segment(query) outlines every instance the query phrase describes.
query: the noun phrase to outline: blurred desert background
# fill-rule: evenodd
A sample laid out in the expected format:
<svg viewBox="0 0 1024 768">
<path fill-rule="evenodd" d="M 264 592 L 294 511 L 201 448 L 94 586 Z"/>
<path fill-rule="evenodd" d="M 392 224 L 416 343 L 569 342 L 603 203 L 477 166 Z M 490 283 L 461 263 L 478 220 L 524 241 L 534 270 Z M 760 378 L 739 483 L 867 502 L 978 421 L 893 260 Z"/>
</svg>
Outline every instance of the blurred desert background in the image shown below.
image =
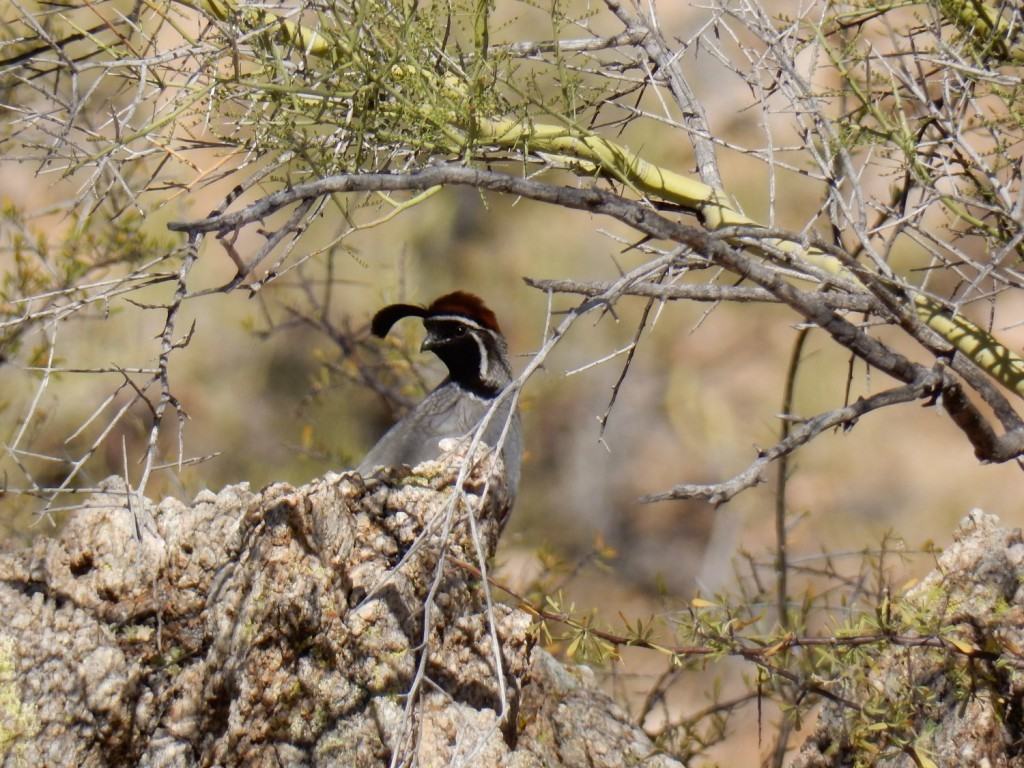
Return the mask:
<svg viewBox="0 0 1024 768">
<path fill-rule="evenodd" d="M 699 501 L 642 505 L 637 498 L 683 483 L 727 480 L 778 439 L 786 369 L 797 332 L 794 314 L 782 308 L 751 304 L 714 306 L 674 301 L 655 308 L 602 440 L 599 423 L 625 357 L 589 366 L 631 342 L 646 300 L 626 297 L 609 313 L 593 313 L 576 325 L 525 389 L 522 402 L 526 451 L 520 495 L 497 557 L 499 579 L 520 590 L 557 561 L 555 582 L 579 611 L 596 607 L 604 624 L 669 614 L 696 596 L 731 589 L 744 552 L 770 562 L 774 537 L 774 478 L 717 509 Z M 343 374 L 348 363 L 336 343 L 289 311 L 305 304 L 298 276 L 286 273 L 256 294 L 214 294 L 187 302 L 178 329 L 196 326 L 190 345 L 174 354 L 172 388 L 190 417 L 183 427 L 185 455 L 217 458 L 154 476 L 147 494 L 191 499 L 201 489 L 246 482 L 256 489 L 277 480 L 297 484 L 353 465 L 396 416 L 384 401 Z M 456 288 L 480 294 L 498 315 L 519 370 L 542 342 L 549 297 L 523 283 L 523 277 L 610 281 L 646 259 L 623 244 L 634 236 L 610 220 L 476 191 L 447 189 L 383 226 L 352 234 L 333 251 L 331 322 L 364 334 L 373 311 L 390 301 L 426 302 Z M 813 558 L 826 551 L 855 557 L 891 534 L 910 553 L 948 542 L 958 521 L 974 506 L 997 514 L 1008 528 L 1024 524 L 1019 465 L 980 466 L 963 436 L 940 410 L 912 404 L 867 415 L 849 431 L 826 434 L 792 457 L 789 496 L 791 558 Z M 152 366 L 163 314 L 116 299 L 59 327 L 55 357 L 67 368 Z M 54 375 L 24 435 L 33 452 L 58 455 L 77 446 L 63 443 L 103 403 L 122 378 L 116 373 Z M 718 154 L 727 187 L 749 214 L 799 229 L 820 203 L 820 190 L 794 174 L 778 173 L 776 207 L 769 212 L 767 169 L 749 156 L 723 150 Z M 763 128 L 749 94 L 709 56 L 686 56 L 684 69 L 706 109 L 716 136 L 735 145 L 757 145 Z M 819 332 L 810 333 L 796 388 L 794 414 L 807 417 L 843 404 L 850 359 Z M 0 366 L 0 427 L 8 442 L 18 431 L 40 384 L 39 331 Z M 145 408 L 136 408 L 108 435 L 81 475 L 82 486 L 122 472 L 144 451 L 151 421 Z M 0 188 L 2 203 L 38 211 L 65 198 L 80 180 L 5 163 Z M 144 225 L 149 236 L 172 247 L 181 243 L 165 229 L 168 221 L 199 217 L 222 202 L 232 180 L 161 200 Z M 666 126 L 637 121 L 619 139 L 653 161 L 685 174 L 694 170 L 688 143 Z M 52 532 L 73 509 L 39 520 L 29 499 L 10 494 L 0 498 L 0 530 L 8 547 Z M 665 665 L 649 653 L 631 652 L 603 676 L 635 706 Z M 221 246 L 210 237 L 189 282 L 193 289 L 222 284 L 236 272 Z M 703 21 L 701 8 L 687 3 L 662 3 L 659 12 L 665 34 L 687 37 Z M 687 676 L 673 694 L 681 707 L 699 709 L 715 677 L 730 685 L 727 667 Z M 426 366 L 428 387 L 442 378 L 441 365 L 417 353 L 422 328 L 407 322 L 394 335 L 416 363 Z M 751 729 L 718 749 L 722 764 L 763 753 Z M 532 10 L 517 8 L 517 21 L 500 29 L 505 40 L 545 36 Z M 332 239 L 342 225 L 327 212 L 297 245 L 308 252 Z M 852 397 L 888 386 L 884 376 L 853 365 Z M 50 239 L 59 239 L 68 220 L 56 209 L 33 223 Z M 910 555 L 892 576 L 901 580 L 926 571 L 934 561 L 927 555 Z M 131 294 L 135 302 L 168 300 L 168 283 Z M 0 458 L 3 476 L 12 488 L 25 483 L 9 455 Z M 924 255 L 908 247 L 894 267 L 903 272 L 923 263 Z M 242 254 L 259 247 L 260 237 L 248 230 L 234 247 Z M 1013 349 L 1024 347 L 1024 327 L 999 331 Z M 164 453 L 172 460 L 178 435 L 169 422 Z M 199 166 L 218 161 L 212 149 L 191 158 Z M 578 299 L 555 295 L 554 310 L 569 308 Z M 46 479 L 45 462 L 28 459 L 39 478 Z M 10 253 L 3 254 L 0 269 L 15 269 Z M 409 395 L 422 395 L 409 369 Z M 778 115 L 775 129 L 785 138 L 785 115 Z M 97 436 L 86 430 L 78 446 Z"/>
</svg>

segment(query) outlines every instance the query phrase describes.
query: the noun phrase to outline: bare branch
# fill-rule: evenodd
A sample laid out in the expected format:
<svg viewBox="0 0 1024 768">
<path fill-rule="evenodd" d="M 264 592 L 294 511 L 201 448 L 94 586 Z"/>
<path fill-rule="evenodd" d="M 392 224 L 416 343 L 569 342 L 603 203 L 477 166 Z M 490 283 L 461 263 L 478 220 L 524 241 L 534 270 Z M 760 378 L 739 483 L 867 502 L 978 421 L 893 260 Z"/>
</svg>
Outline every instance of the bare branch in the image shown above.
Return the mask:
<svg viewBox="0 0 1024 768">
<path fill-rule="evenodd" d="M 647 503 L 673 500 L 704 499 L 717 506 L 728 501 L 741 492 L 764 481 L 763 474 L 769 464 L 806 444 L 820 433 L 834 427 L 841 427 L 845 430 L 851 429 L 862 415 L 881 408 L 933 396 L 937 388 L 943 385 L 942 371 L 932 371 L 914 383 L 882 392 L 866 398 L 861 398 L 847 406 L 824 413 L 802 422 L 792 428 L 787 437 L 769 449 L 758 452 L 758 457 L 749 467 L 729 480 L 707 485 L 685 484 L 678 485 L 665 492 L 642 497 L 641 501 Z"/>
<path fill-rule="evenodd" d="M 670 284 L 636 283 L 623 291 L 623 295 L 648 297 L 664 301 L 738 302 L 780 303 L 779 299 L 765 289 L 753 286 L 722 285 L 703 283 L 677 283 Z M 595 296 L 605 292 L 611 284 L 602 282 L 523 278 L 526 284 L 539 290 L 588 296 Z M 833 310 L 869 312 L 883 315 L 883 309 L 870 297 L 823 291 L 820 295 L 823 303 Z"/>
</svg>

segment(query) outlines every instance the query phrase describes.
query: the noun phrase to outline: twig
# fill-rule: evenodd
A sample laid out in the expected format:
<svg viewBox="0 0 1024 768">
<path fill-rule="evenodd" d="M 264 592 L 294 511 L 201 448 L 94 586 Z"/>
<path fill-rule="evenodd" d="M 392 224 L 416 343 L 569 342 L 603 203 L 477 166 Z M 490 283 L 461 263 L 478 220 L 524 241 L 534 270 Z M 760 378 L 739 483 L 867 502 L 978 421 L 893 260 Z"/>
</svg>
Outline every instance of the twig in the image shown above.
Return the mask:
<svg viewBox="0 0 1024 768">
<path fill-rule="evenodd" d="M 622 295 L 642 296 L 663 301 L 738 302 L 780 303 L 779 299 L 766 290 L 756 286 L 738 286 L 701 283 L 690 284 L 680 283 L 665 285 L 650 283 L 634 283 Z M 606 291 L 610 283 L 569 280 L 537 279 L 526 277 L 524 283 L 539 290 L 590 296 L 596 296 Z M 883 308 L 869 296 L 832 292 L 821 292 L 821 302 L 831 309 L 881 313 Z"/>
<path fill-rule="evenodd" d="M 851 404 L 816 416 L 792 428 L 787 437 L 768 450 L 759 451 L 757 459 L 745 470 L 727 481 L 707 485 L 685 484 L 678 485 L 666 492 L 644 496 L 640 500 L 645 503 L 687 499 L 704 499 L 717 506 L 727 502 L 741 492 L 763 482 L 763 472 L 770 463 L 792 452 L 826 430 L 839 425 L 849 430 L 860 416 L 877 409 L 930 396 L 942 382 L 942 375 L 936 370 L 915 383 L 895 388 L 858 400 Z"/>
<path fill-rule="evenodd" d="M 780 624 L 784 629 L 789 627 L 788 600 L 787 525 L 786 519 L 787 511 L 786 493 L 789 476 L 789 451 L 779 457 L 776 472 L 777 481 L 775 507 L 776 553 L 775 567 L 777 584 L 777 610 Z M 784 417 L 780 429 L 780 441 L 784 442 L 790 436 L 792 410 L 797 374 L 801 362 L 804 345 L 811 329 L 805 328 L 800 330 L 794 343 L 788 368 L 781 412 Z"/>
</svg>

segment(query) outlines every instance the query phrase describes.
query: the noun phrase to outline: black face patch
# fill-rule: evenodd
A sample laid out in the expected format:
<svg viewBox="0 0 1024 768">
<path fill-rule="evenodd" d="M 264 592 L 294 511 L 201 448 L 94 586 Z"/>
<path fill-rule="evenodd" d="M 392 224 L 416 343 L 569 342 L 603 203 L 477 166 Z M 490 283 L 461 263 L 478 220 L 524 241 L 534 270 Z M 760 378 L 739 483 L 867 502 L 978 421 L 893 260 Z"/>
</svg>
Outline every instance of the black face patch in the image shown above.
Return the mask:
<svg viewBox="0 0 1024 768">
<path fill-rule="evenodd" d="M 491 332 L 481 327 L 473 320 L 468 318 L 462 319 L 457 316 L 449 316 L 442 318 L 429 318 L 423 322 L 428 333 L 422 348 L 434 352 L 445 364 L 449 371 L 451 379 L 467 390 L 484 397 L 493 397 L 500 388 L 493 379 L 495 369 L 498 352 Z"/>
<path fill-rule="evenodd" d="M 481 355 L 486 353 L 485 338 L 486 332 L 472 326 L 471 322 L 462 322 L 456 319 L 445 318 L 444 320 L 426 320 L 424 324 L 428 334 L 424 342 L 423 348 L 432 351 L 444 360 L 450 368 L 453 364 L 463 372 L 469 369 L 479 370 Z"/>
<path fill-rule="evenodd" d="M 450 380 L 475 396 L 492 399 L 510 381 L 511 373 L 507 360 L 506 347 L 494 315 L 477 296 L 459 291 L 440 297 L 427 307 L 405 304 L 393 304 L 379 310 L 371 322 L 371 332 L 378 336 L 386 336 L 394 324 L 405 317 L 417 317 L 422 319 L 427 332 L 421 350 L 434 352 L 448 367 Z"/>
<path fill-rule="evenodd" d="M 431 336 L 439 341 L 443 340 L 458 341 L 456 340 L 467 338 L 470 332 L 470 328 L 464 323 L 454 320 L 433 320 L 427 319 L 424 324 Z"/>
</svg>

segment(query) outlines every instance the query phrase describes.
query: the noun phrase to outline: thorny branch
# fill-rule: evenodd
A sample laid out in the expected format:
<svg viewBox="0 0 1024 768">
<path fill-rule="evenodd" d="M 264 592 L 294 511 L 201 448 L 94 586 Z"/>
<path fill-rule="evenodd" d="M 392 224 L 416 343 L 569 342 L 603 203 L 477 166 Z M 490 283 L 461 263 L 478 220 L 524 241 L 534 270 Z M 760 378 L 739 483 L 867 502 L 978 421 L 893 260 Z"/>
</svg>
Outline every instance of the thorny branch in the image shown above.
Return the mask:
<svg viewBox="0 0 1024 768">
<path fill-rule="evenodd" d="M 678 54 L 671 51 L 660 31 L 650 27 L 657 24 L 657 18 L 651 6 L 648 23 L 628 12 L 620 0 L 605 0 L 605 4 L 625 26 L 627 34 L 632 34 L 645 53 L 658 69 L 658 73 L 664 77 L 681 113 L 682 124 L 686 129 L 693 148 L 699 176 L 705 184 L 715 189 L 724 189 L 705 111 L 683 74 L 679 65 L 681 50 Z"/>
<path fill-rule="evenodd" d="M 727 502 L 739 493 L 764 481 L 764 472 L 771 463 L 789 454 L 809 442 L 820 433 L 833 428 L 851 429 L 860 417 L 872 411 L 897 404 L 910 402 L 935 395 L 943 386 L 943 375 L 940 368 L 924 375 L 919 381 L 862 398 L 847 406 L 830 411 L 800 422 L 790 429 L 788 436 L 769 449 L 760 451 L 755 461 L 746 469 L 729 480 L 709 485 L 681 484 L 663 493 L 654 494 L 643 497 L 644 502 L 657 502 L 678 499 L 703 499 L 717 505 Z"/>
<path fill-rule="evenodd" d="M 177 459 L 179 463 L 184 460 L 183 421 L 186 417 L 181 405 L 172 393 L 170 381 L 169 364 L 172 352 L 187 346 L 192 337 L 194 325 L 185 338 L 175 341 L 176 320 L 188 290 L 187 283 L 189 275 L 198 257 L 199 236 L 190 239 L 178 271 L 176 289 L 170 304 L 166 308 L 166 317 L 160 337 L 160 347 L 157 378 L 160 386 L 160 397 L 153 411 L 153 417 L 144 458 L 144 466 L 135 492 L 142 497 L 157 459 L 157 443 L 168 405 L 173 406 L 179 417 L 179 442 Z M 129 478 L 125 477 L 126 487 L 131 488 Z"/>
<path fill-rule="evenodd" d="M 750 302 L 781 303 L 779 299 L 765 289 L 754 286 L 675 282 L 671 284 L 637 283 L 630 286 L 622 295 L 646 297 L 663 301 L 729 302 L 744 303 Z M 525 278 L 526 284 L 541 291 L 588 296 L 600 295 L 608 289 L 610 283 L 564 279 L 558 280 Z M 833 292 L 820 292 L 820 301 L 833 310 L 869 312 L 882 315 L 882 307 L 870 297 Z"/>
</svg>

